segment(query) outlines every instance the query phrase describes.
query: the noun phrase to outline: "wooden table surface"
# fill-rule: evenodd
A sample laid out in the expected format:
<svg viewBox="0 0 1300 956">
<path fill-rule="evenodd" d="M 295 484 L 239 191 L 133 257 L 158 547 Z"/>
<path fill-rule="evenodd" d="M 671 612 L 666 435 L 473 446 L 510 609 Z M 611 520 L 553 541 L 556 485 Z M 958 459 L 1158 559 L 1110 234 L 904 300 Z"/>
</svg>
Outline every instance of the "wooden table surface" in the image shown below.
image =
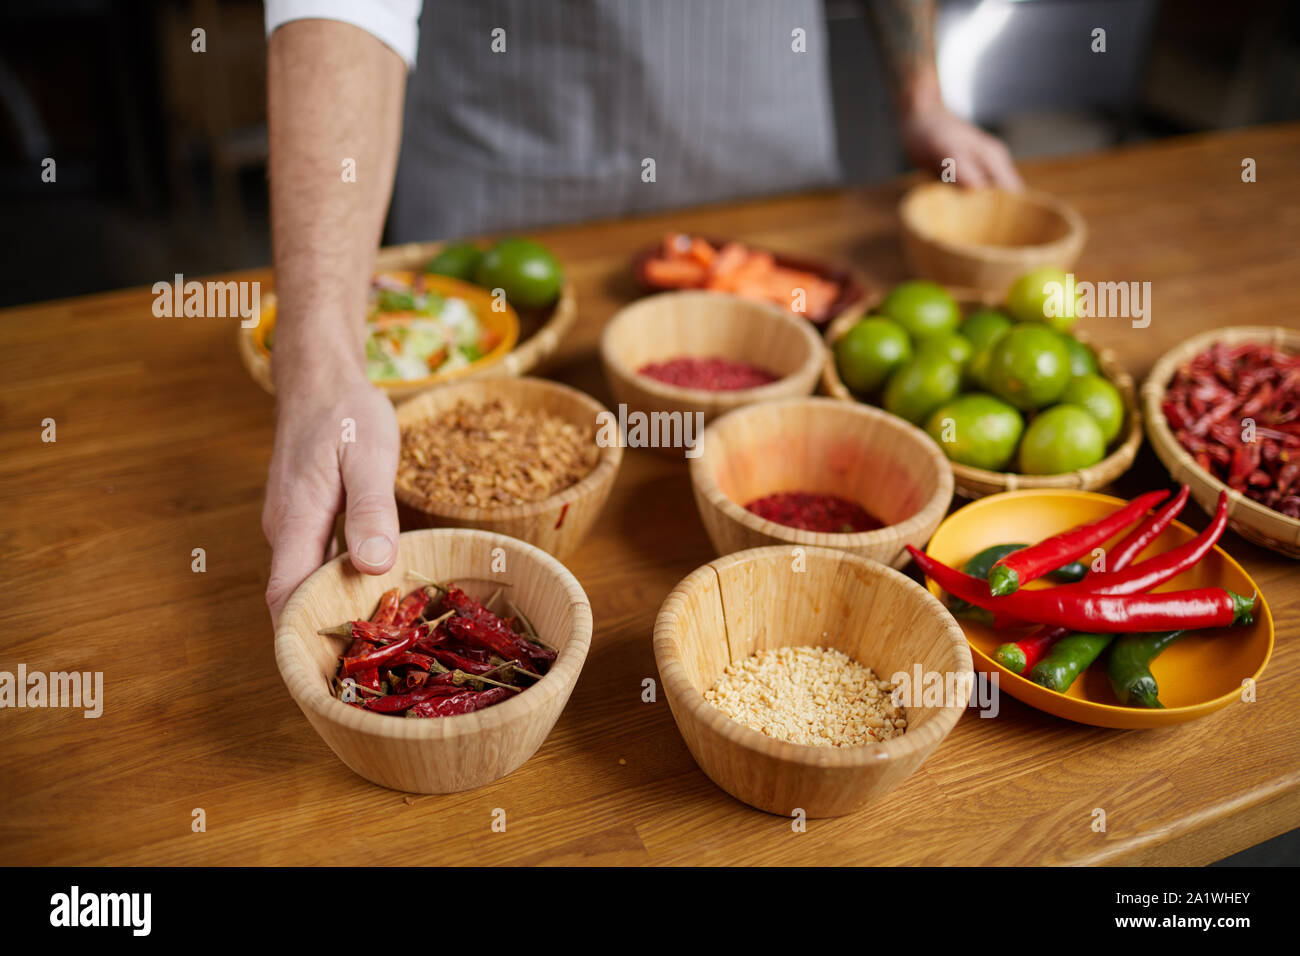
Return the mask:
<svg viewBox="0 0 1300 956">
<path fill-rule="evenodd" d="M 0 856 L 9 864 L 357 864 L 361 863 L 836 864 L 1207 863 L 1300 825 L 1300 566 L 1228 534 L 1223 543 L 1256 577 L 1278 620 L 1277 648 L 1253 704 L 1237 703 L 1203 720 L 1162 730 L 1121 732 L 1064 723 L 1003 695 L 996 720 L 969 712 L 930 760 L 889 797 L 849 818 L 811 821 L 802 834 L 787 819 L 752 810 L 713 786 L 690 758 L 664 700 L 641 702 L 642 679 L 657 676 L 650 637 L 658 605 L 683 576 L 713 556 L 694 507 L 685 466 L 632 449 L 596 530 L 568 564 L 588 593 L 597 625 L 592 650 L 570 703 L 540 751 L 513 775 L 472 793 L 408 798 L 355 777 L 319 740 L 280 682 L 263 598 L 269 555 L 258 521 L 272 435 L 273 401 L 249 380 L 236 353 L 232 320 L 154 318 L 150 290 L 138 288 L 0 312 L 4 431 L 0 453 L 0 564 L 6 595 L 0 639 L 0 671 L 103 671 L 105 708 L 98 720 L 70 710 L 0 709 Z M 1026 180 L 1077 205 L 1090 227 L 1079 278 L 1152 282 L 1153 322 L 1141 331 L 1122 320 L 1087 319 L 1086 329 L 1142 377 L 1158 355 L 1195 332 L 1229 324 L 1299 324 L 1294 295 L 1300 222 L 1300 125 L 1154 143 L 1097 155 L 1026 164 Z M 904 278 L 895 213 L 904 182 L 739 204 L 636 220 L 570 227 L 541 233 L 577 282 L 580 320 L 549 373 L 609 402 L 594 350 L 602 324 L 632 296 L 628 255 L 672 227 L 844 259 L 884 283 Z M 1126 495 L 1168 480 L 1147 448 L 1117 490 Z M 1242 158 L 1257 161 L 1258 182 L 1241 183 Z M 206 549 L 206 573 L 191 571 L 192 548 Z M 507 810 L 507 833 L 491 831 L 494 808 Z M 57 421 L 57 442 L 41 441 L 43 419 Z M 1091 830 L 1096 807 L 1106 810 L 1106 832 Z M 193 811 L 202 808 L 207 831 L 192 832 Z"/>
</svg>

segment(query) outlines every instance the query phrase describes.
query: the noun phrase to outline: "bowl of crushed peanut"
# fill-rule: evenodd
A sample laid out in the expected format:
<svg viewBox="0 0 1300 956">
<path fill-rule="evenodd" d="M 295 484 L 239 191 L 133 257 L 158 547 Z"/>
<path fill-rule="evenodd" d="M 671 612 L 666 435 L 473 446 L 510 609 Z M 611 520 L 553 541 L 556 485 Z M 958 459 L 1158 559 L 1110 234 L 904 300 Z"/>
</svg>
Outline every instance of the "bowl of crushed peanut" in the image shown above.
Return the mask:
<svg viewBox="0 0 1300 956">
<path fill-rule="evenodd" d="M 435 527 L 476 528 L 506 534 L 532 543 L 560 559 L 573 552 L 590 531 L 609 494 L 623 456 L 620 442 L 598 442 L 602 421 L 611 415 L 598 401 L 571 387 L 538 378 L 467 380 L 425 392 L 397 407 L 401 444 L 395 488 L 402 528 Z"/>
<path fill-rule="evenodd" d="M 663 688 L 679 730 L 699 767 L 724 791 L 758 809 L 788 817 L 828 817 L 849 814 L 900 785 L 943 741 L 967 707 L 975 680 L 969 648 L 956 621 L 926 589 L 898 571 L 852 553 L 821 547 L 768 546 L 737 552 L 711 561 L 684 579 L 662 605 L 654 629 L 654 650 Z"/>
</svg>

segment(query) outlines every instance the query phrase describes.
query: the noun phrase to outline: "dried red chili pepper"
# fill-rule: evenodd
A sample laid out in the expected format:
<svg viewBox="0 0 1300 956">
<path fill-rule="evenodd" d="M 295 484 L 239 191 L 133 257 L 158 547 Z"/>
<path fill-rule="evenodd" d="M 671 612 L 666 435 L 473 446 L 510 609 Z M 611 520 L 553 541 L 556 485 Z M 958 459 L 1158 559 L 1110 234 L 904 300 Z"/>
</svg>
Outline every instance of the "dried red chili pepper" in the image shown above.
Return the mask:
<svg viewBox="0 0 1300 956">
<path fill-rule="evenodd" d="M 408 693 L 375 698 L 362 701 L 362 705 L 365 709 L 378 713 L 400 713 L 424 701 L 458 694 L 463 692 L 451 683 L 441 684 L 430 683 L 419 689 Z"/>
<path fill-rule="evenodd" d="M 342 676 L 349 676 L 372 667 L 378 667 L 389 662 L 414 646 L 416 642 L 425 633 L 422 626 L 406 630 L 406 636 L 359 657 L 344 658 L 341 670 Z"/>
<path fill-rule="evenodd" d="M 507 689 L 494 687 L 483 691 L 462 691 L 450 696 L 427 700 L 416 704 L 407 711 L 406 717 L 438 717 L 459 715 L 479 710 L 506 699 L 511 694 Z"/>
<path fill-rule="evenodd" d="M 418 588 L 407 595 L 399 605 L 392 623 L 398 626 L 409 626 L 422 616 L 431 599 L 426 589 Z"/>
</svg>

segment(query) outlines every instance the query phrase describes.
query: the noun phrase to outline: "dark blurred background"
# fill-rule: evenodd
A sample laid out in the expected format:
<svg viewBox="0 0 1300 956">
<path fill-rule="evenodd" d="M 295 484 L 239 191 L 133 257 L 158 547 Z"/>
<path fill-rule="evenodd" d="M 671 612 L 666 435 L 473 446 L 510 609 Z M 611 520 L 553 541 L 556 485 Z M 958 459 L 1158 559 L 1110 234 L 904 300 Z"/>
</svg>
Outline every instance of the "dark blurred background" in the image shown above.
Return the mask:
<svg viewBox="0 0 1300 956">
<path fill-rule="evenodd" d="M 269 263 L 266 169 L 265 50 L 261 3 L 238 0 L 45 0 L 5 6 L 0 18 L 0 237 L 5 249 L 0 306 L 145 283 L 176 272 L 199 275 Z M 953 109 L 1002 134 L 1018 157 L 1089 151 L 1148 138 L 1300 117 L 1300 5 L 1274 0 L 1170 0 L 954 0 L 939 3 L 938 61 L 946 98 Z M 833 81 L 845 179 L 866 183 L 893 176 L 905 168 L 891 118 L 892 108 L 871 25 L 861 0 L 827 0 Z M 1107 31 L 1107 53 L 1094 56 L 1080 40 L 1099 26 Z M 40 180 L 43 158 L 57 159 L 57 188 Z M 191 53 L 191 29 L 206 30 L 206 54 Z"/>
</svg>

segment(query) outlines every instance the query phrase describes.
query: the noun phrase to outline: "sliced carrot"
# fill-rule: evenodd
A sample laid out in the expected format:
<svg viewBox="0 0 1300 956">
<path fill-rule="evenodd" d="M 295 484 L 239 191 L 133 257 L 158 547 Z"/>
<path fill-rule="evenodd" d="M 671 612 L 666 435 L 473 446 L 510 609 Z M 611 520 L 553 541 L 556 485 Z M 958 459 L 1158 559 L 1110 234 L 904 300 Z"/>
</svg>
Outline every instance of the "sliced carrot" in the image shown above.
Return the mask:
<svg viewBox="0 0 1300 956">
<path fill-rule="evenodd" d="M 724 245 L 717 255 L 715 259 L 708 284 L 710 288 L 723 289 L 729 288 L 736 273 L 745 265 L 749 258 L 749 251 L 739 243 L 732 242 Z"/>
<path fill-rule="evenodd" d="M 702 238 L 693 238 L 690 243 L 689 258 L 698 262 L 707 269 L 712 267 L 717 257 L 717 252 L 712 245 Z"/>
<path fill-rule="evenodd" d="M 655 285 L 668 288 L 691 288 L 703 285 L 708 275 L 707 270 L 700 263 L 685 259 L 650 259 L 645 264 L 645 274 L 647 279 Z"/>
</svg>

